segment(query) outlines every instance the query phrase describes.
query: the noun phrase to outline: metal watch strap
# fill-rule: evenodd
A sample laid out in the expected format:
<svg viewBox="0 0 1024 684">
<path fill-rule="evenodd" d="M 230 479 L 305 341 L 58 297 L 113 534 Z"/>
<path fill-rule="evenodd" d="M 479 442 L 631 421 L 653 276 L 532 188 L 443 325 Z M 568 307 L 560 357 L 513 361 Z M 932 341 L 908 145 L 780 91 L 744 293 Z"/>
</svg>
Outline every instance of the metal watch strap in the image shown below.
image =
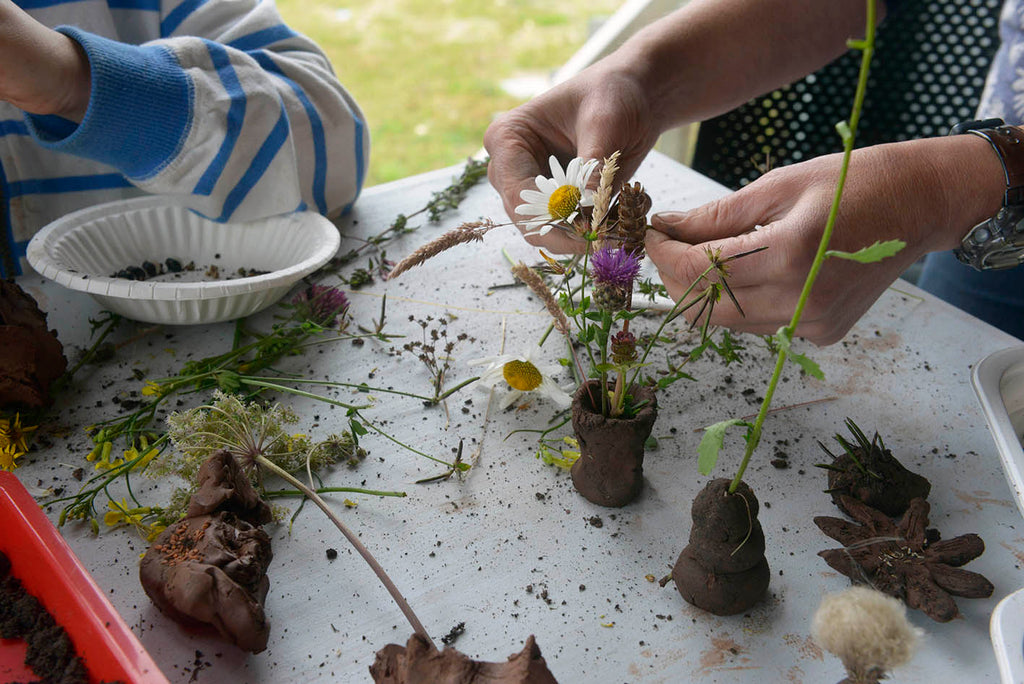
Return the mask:
<svg viewBox="0 0 1024 684">
<path fill-rule="evenodd" d="M 1006 186 L 1003 205 L 1008 206 L 1024 205 L 1024 131 L 1012 126 L 1003 125 L 993 128 L 972 129 L 967 132 L 986 139 L 992 146 L 1000 160 L 1004 171 Z"/>
</svg>

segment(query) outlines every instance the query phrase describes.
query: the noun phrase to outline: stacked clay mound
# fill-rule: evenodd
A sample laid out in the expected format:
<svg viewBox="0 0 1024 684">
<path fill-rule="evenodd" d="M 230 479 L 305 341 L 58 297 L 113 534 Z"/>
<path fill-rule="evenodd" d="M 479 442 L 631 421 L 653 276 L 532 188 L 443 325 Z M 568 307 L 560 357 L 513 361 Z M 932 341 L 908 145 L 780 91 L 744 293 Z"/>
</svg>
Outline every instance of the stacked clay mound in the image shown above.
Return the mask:
<svg viewBox="0 0 1024 684">
<path fill-rule="evenodd" d="M 688 544 L 680 554 L 673 569 L 672 578 L 683 599 L 699 608 L 717 615 L 730 615 L 742 612 L 754 605 L 764 594 L 769 584 L 770 570 L 764 554 L 765 538 L 757 518 L 758 502 L 749 486 L 741 482 L 734 493 L 727 492 L 731 480 L 720 478 L 711 481 L 694 499 L 691 511 L 693 521 Z"/>
</svg>

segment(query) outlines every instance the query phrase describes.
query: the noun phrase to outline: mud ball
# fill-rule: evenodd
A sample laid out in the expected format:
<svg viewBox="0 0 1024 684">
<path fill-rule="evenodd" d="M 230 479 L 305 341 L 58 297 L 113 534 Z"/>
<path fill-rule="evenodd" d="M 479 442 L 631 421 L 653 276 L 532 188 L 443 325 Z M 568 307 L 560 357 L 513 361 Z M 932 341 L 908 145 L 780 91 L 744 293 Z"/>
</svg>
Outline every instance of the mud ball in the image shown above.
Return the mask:
<svg viewBox="0 0 1024 684">
<path fill-rule="evenodd" d="M 701 554 L 688 545 L 680 554 L 673 569 L 672 577 L 682 598 L 692 605 L 716 615 L 723 616 L 741 613 L 754 606 L 766 592 L 770 579 L 770 568 L 763 555 L 753 567 L 739 572 L 720 572 L 705 567 L 700 560 Z"/>
</svg>

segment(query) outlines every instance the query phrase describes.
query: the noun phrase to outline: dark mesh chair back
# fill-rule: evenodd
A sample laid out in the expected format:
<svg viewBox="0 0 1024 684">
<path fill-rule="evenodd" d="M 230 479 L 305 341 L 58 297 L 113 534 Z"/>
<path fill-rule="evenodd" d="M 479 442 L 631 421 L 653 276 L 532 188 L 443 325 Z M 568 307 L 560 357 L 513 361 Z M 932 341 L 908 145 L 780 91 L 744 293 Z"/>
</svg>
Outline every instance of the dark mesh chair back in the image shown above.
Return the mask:
<svg viewBox="0 0 1024 684">
<path fill-rule="evenodd" d="M 1003 0 L 906 0 L 878 29 L 863 113 L 857 134 L 856 146 L 943 135 L 957 122 L 974 118 L 990 62 L 998 47 L 998 18 Z M 735 190 L 763 174 L 766 158 L 774 168 L 843 149 L 834 124 L 849 117 L 861 60 L 861 52 L 852 50 L 826 67 L 798 82 L 758 98 L 700 125 L 692 168 Z"/>
</svg>

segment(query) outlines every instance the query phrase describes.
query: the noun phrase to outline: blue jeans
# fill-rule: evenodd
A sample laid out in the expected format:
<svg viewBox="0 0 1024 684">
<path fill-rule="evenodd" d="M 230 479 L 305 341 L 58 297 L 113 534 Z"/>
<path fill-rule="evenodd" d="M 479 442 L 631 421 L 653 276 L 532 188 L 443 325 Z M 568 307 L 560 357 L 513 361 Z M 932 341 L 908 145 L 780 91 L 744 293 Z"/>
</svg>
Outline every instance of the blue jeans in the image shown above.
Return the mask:
<svg viewBox="0 0 1024 684">
<path fill-rule="evenodd" d="M 1005 270 L 980 272 L 958 261 L 951 251 L 932 253 L 927 256 L 918 281 L 918 286 L 978 318 L 1020 339 L 1024 339 L 1024 266 Z"/>
</svg>

